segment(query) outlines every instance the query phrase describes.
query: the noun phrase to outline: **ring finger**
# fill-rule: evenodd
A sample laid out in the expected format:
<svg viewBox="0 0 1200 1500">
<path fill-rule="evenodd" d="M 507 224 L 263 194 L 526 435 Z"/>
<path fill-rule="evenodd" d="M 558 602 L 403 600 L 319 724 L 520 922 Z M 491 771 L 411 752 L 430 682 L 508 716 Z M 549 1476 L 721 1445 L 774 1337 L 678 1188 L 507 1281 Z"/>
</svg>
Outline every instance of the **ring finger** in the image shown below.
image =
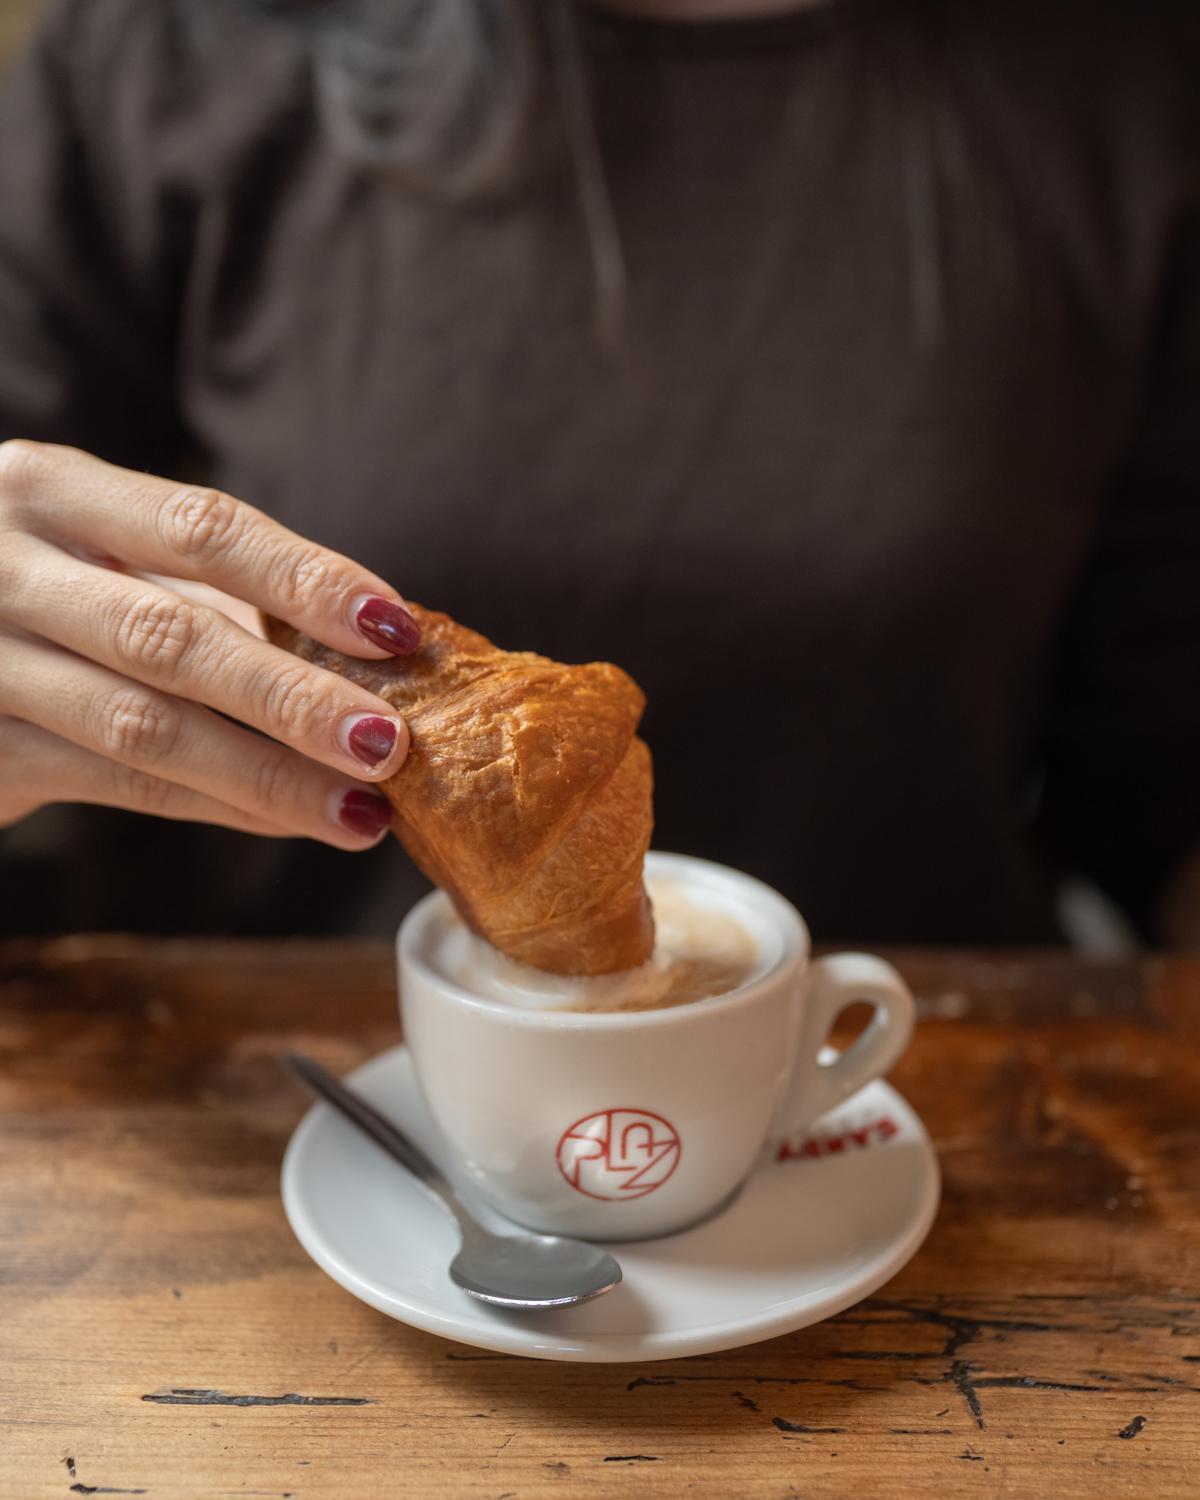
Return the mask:
<svg viewBox="0 0 1200 1500">
<path fill-rule="evenodd" d="M 344 849 L 360 849 L 378 840 L 390 821 L 390 808 L 380 795 L 271 740 L 253 734 L 199 706 L 146 687 L 43 641 L 11 637 L 5 645 L 5 673 L 0 685 L 0 712 L 36 725 L 94 754 L 227 805 L 280 831 L 311 837 Z"/>
</svg>

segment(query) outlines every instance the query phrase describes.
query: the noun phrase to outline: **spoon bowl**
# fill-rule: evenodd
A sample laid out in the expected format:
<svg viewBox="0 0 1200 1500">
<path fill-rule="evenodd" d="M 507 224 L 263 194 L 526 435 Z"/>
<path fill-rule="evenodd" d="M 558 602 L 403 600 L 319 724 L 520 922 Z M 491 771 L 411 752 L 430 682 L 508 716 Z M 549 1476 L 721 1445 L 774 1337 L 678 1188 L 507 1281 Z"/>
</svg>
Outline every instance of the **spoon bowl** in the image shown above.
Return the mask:
<svg viewBox="0 0 1200 1500">
<path fill-rule="evenodd" d="M 452 1280 L 468 1294 L 495 1306 L 528 1310 L 561 1307 L 587 1301 L 612 1289 L 623 1278 L 620 1265 L 611 1254 L 592 1244 L 569 1238 L 524 1231 L 514 1224 L 512 1234 L 496 1234 L 485 1228 L 475 1217 L 464 1200 L 427 1155 L 369 1103 L 310 1058 L 289 1053 L 282 1059 L 286 1067 L 318 1096 L 411 1173 L 455 1221 L 461 1236 L 461 1247 L 448 1269 Z"/>
<path fill-rule="evenodd" d="M 546 1235 L 503 1236 L 482 1231 L 465 1237 L 461 1248 L 450 1267 L 451 1280 L 473 1296 L 497 1306 L 527 1309 L 567 1306 L 599 1296 L 615 1287 L 622 1279 L 621 1267 L 613 1256 L 597 1246 L 569 1238 Z"/>
</svg>

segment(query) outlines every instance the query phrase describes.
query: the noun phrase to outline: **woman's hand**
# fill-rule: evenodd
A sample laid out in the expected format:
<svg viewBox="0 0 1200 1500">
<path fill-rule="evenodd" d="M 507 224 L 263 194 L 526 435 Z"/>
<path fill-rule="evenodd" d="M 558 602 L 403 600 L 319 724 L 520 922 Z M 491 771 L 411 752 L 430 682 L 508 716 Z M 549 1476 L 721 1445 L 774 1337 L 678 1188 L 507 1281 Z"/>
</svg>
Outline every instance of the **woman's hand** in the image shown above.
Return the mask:
<svg viewBox="0 0 1200 1500">
<path fill-rule="evenodd" d="M 348 559 L 303 539 L 253 508 L 221 493 L 123 470 L 70 448 L 14 440 L 0 444 L 0 826 L 11 823 L 49 802 L 97 803 L 273 835 L 306 835 L 347 850 L 370 847 L 388 827 L 388 803 L 364 784 L 394 773 L 408 750 L 408 730 L 385 700 L 267 644 L 219 610 L 124 569 L 203 583 L 272 614 L 347 655 L 375 658 L 407 654 L 419 644 L 419 629 L 392 588 Z"/>
</svg>

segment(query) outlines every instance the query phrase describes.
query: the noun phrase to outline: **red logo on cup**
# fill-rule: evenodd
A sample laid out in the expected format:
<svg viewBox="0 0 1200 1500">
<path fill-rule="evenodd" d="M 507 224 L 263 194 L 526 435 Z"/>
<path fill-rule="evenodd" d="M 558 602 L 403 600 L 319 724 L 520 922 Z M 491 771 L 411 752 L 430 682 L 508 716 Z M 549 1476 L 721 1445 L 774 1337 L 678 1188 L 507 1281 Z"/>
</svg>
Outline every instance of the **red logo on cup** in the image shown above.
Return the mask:
<svg viewBox="0 0 1200 1500">
<path fill-rule="evenodd" d="M 572 1187 L 591 1198 L 612 1201 L 642 1197 L 659 1187 L 674 1173 L 681 1155 L 681 1140 L 675 1128 L 662 1116 L 643 1109 L 620 1108 L 600 1111 L 579 1119 L 564 1132 L 557 1146 L 557 1162 L 562 1175 Z"/>
</svg>

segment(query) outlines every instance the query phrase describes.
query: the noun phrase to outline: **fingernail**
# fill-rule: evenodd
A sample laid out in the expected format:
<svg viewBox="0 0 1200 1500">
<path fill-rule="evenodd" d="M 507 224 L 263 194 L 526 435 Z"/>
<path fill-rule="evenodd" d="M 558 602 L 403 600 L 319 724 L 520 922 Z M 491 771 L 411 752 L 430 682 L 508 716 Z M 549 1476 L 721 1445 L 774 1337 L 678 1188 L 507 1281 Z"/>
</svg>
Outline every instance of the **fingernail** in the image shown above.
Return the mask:
<svg viewBox="0 0 1200 1500">
<path fill-rule="evenodd" d="M 341 795 L 337 805 L 336 820 L 347 831 L 366 838 L 376 839 L 389 825 L 391 818 L 390 804 L 384 799 L 365 789 L 351 789 Z"/>
<path fill-rule="evenodd" d="M 361 635 L 374 645 L 394 655 L 408 655 L 417 649 L 421 641 L 421 631 L 414 617 L 400 605 L 379 596 L 367 595 L 354 602 L 352 613 L 355 625 Z"/>
<path fill-rule="evenodd" d="M 397 720 L 378 715 L 359 713 L 345 716 L 341 722 L 338 736 L 343 748 L 368 770 L 374 771 L 380 768 L 389 760 L 396 748 L 400 727 Z"/>
</svg>

